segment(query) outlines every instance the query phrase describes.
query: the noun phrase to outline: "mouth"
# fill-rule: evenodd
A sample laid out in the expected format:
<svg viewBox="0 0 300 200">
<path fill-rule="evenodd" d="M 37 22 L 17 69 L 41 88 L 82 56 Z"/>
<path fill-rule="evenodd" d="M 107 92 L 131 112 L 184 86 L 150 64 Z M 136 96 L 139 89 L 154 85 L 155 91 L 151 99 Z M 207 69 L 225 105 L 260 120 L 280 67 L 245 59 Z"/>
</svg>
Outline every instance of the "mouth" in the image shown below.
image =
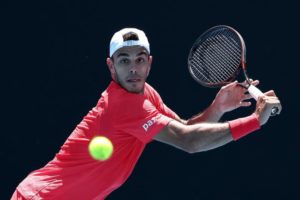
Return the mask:
<svg viewBox="0 0 300 200">
<path fill-rule="evenodd" d="M 142 80 L 138 78 L 129 78 L 131 79 L 127 79 L 127 82 L 133 83 L 140 82 Z"/>
</svg>

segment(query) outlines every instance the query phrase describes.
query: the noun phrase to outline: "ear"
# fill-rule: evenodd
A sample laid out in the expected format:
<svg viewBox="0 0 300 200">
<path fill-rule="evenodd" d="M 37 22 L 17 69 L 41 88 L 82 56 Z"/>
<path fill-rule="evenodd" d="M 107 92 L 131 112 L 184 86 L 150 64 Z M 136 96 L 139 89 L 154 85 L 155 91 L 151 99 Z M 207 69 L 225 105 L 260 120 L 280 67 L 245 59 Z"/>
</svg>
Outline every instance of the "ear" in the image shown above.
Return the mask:
<svg viewBox="0 0 300 200">
<path fill-rule="evenodd" d="M 149 74 L 151 69 L 153 58 L 152 56 L 149 56 L 149 66 L 147 72 L 147 78 Z"/>
<path fill-rule="evenodd" d="M 106 63 L 110 71 L 111 75 L 111 76 L 115 81 L 115 75 L 116 73 L 115 68 L 114 68 L 112 59 L 108 57 L 106 60 Z"/>
</svg>

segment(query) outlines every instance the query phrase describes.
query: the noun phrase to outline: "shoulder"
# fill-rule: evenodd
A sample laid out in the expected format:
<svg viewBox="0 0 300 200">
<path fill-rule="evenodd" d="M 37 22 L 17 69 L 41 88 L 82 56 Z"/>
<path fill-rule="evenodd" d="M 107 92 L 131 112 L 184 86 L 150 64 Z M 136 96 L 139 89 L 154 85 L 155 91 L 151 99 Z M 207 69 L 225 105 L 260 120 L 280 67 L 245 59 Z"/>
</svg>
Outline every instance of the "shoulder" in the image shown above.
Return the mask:
<svg viewBox="0 0 300 200">
<path fill-rule="evenodd" d="M 146 83 L 145 84 L 145 91 L 144 91 L 146 98 L 147 98 L 152 102 L 157 105 L 162 104 L 163 104 L 163 101 L 160 95 L 150 84 Z"/>
<path fill-rule="evenodd" d="M 157 94 L 158 96 L 158 93 L 155 88 L 154 90 L 154 87 L 153 87 L 148 83 L 146 81 L 145 86 L 145 92 L 148 92 L 152 94 Z"/>
</svg>

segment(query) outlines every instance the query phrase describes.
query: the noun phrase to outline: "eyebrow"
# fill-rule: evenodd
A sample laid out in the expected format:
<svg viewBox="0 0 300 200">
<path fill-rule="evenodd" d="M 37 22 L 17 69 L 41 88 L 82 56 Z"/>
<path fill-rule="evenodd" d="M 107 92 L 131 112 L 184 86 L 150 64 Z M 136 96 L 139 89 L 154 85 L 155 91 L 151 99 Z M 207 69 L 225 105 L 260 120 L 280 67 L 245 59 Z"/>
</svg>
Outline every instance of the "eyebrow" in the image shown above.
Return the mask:
<svg viewBox="0 0 300 200">
<path fill-rule="evenodd" d="M 144 51 L 143 51 L 138 54 L 136 55 L 139 56 L 144 55 L 148 56 L 148 54 Z"/>
<path fill-rule="evenodd" d="M 129 54 L 125 53 L 121 53 L 117 55 L 117 58 L 122 57 L 122 56 L 129 57 Z"/>
<path fill-rule="evenodd" d="M 117 55 L 117 58 L 122 57 L 122 56 L 129 57 L 129 54 L 125 53 L 121 53 Z M 145 56 L 149 55 L 144 51 L 141 52 L 136 55 L 136 56 L 147 55 Z"/>
</svg>

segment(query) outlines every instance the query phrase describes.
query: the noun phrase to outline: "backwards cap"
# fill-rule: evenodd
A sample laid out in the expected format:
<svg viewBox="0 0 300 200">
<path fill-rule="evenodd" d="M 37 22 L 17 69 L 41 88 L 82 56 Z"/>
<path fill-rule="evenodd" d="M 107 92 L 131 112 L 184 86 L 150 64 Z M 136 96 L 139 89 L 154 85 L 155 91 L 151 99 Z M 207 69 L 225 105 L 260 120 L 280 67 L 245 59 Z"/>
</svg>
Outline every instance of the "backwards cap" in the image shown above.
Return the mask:
<svg viewBox="0 0 300 200">
<path fill-rule="evenodd" d="M 134 46 L 139 46 L 144 47 L 150 54 L 150 46 L 147 38 L 144 32 L 138 29 L 134 28 L 125 28 L 115 33 L 112 38 L 110 42 L 110 46 L 109 53 L 110 57 L 119 49 L 123 47 Z M 133 39 L 126 40 L 126 34 L 128 34 L 130 33 L 134 34 L 137 38 L 137 40 Z"/>
</svg>

